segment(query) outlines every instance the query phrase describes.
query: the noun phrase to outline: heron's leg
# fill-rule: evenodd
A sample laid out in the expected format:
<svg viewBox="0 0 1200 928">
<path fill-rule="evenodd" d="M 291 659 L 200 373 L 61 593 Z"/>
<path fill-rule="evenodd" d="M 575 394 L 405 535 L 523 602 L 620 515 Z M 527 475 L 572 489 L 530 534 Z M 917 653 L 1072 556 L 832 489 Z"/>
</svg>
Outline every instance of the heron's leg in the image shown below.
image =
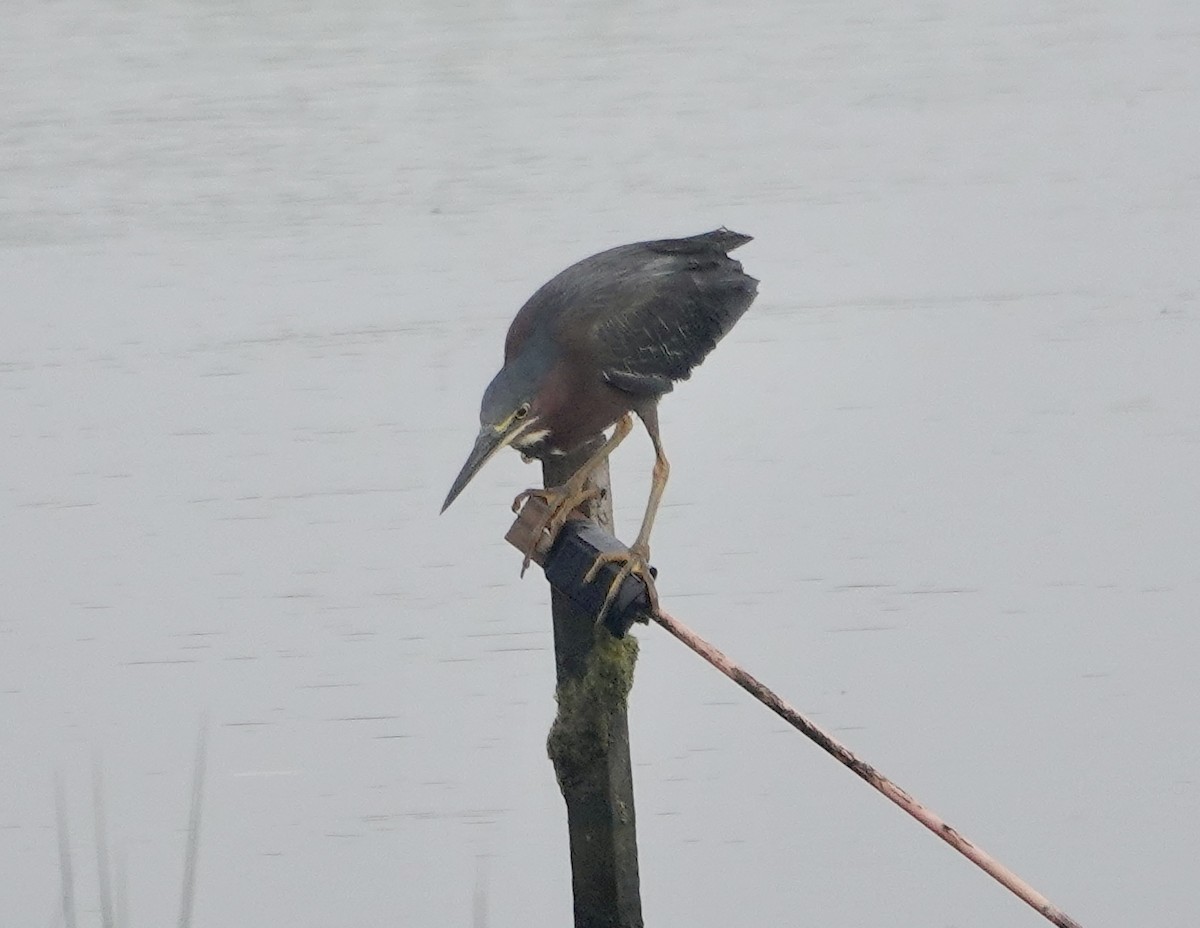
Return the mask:
<svg viewBox="0 0 1200 928">
<path fill-rule="evenodd" d="M 585 582 L 593 581 L 603 564 L 621 562 L 622 566 L 610 586 L 597 620 L 602 622 L 611 604 L 625 579 L 634 574 L 642 578 L 646 585 L 652 611 L 657 612 L 659 608 L 658 596 L 649 567 L 649 539 L 665 487 L 669 477 L 670 467 L 659 435 L 656 407 L 645 413 L 639 413 L 651 438 L 656 455 L 649 497 L 640 530 L 628 552 L 611 552 L 599 554 L 585 577 Z"/>
<path fill-rule="evenodd" d="M 547 513 L 533 534 L 535 545 L 545 531 L 549 530 L 551 537 L 555 537 L 575 509 L 585 502 L 594 498 L 599 492 L 596 488 L 587 486 L 587 481 L 595 470 L 628 435 L 632 429 L 632 418 L 626 413 L 616 423 L 613 433 L 575 472 L 561 487 L 525 490 L 514 499 L 512 511 L 517 512 L 529 497 L 540 497 L 547 505 Z M 522 577 L 531 562 L 534 546 L 526 551 L 521 571 Z"/>
</svg>

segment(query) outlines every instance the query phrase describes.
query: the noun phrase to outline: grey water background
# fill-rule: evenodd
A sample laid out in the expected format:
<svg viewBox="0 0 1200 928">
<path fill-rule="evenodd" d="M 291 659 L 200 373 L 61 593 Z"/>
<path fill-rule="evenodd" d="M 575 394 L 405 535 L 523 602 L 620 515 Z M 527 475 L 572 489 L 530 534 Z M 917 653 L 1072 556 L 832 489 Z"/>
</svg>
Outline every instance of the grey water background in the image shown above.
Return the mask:
<svg viewBox="0 0 1200 928">
<path fill-rule="evenodd" d="M 503 541 L 511 496 L 539 478 L 513 454 L 495 460 L 443 518 L 436 511 L 475 434 L 478 395 L 498 365 L 507 320 L 539 283 L 575 259 L 616 243 L 728 226 L 757 236 L 738 256 L 763 283 L 756 307 L 662 411 L 674 472 L 653 542 L 665 604 L 1087 925 L 1200 925 L 1199 655 L 1200 651 L 1200 8 L 1189 2 L 826 2 L 100 3 L 8 3 L 0 43 L 0 927 L 57 924 L 53 774 L 67 783 L 83 924 L 98 924 L 88 790 L 92 752 L 103 753 L 113 845 L 127 878 L 131 926 L 171 923 L 177 910 L 192 749 L 202 714 L 212 727 L 196 925 L 470 925 L 473 886 L 484 879 L 491 928 L 571 923 L 564 812 L 542 744 L 554 707 L 547 588 Z M 1034 926 L 1039 918 L 657 629 L 645 629 L 631 715 L 645 914 L 649 925 Z M 613 460 L 619 528 L 631 535 L 645 497 L 652 451 L 639 434 Z"/>
</svg>

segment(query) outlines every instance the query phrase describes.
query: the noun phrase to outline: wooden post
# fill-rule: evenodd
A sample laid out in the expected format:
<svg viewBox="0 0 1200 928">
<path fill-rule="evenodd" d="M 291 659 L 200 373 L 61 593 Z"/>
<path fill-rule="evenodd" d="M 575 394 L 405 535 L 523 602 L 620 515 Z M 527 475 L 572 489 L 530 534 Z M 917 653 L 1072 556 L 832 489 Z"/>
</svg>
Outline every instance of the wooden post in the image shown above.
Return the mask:
<svg viewBox="0 0 1200 928">
<path fill-rule="evenodd" d="M 546 743 L 567 808 L 574 901 L 574 928 L 643 928 L 637 859 L 636 832 L 626 701 L 632 683 L 638 643 L 632 635 L 617 639 L 557 591 L 552 590 L 553 625 L 556 659 L 558 712 Z M 594 444 L 565 457 L 547 460 L 542 467 L 546 487 L 561 486 L 595 448 Z M 591 482 L 606 492 L 591 504 L 590 516 L 611 533 L 613 520 L 607 461 L 595 473 Z"/>
</svg>

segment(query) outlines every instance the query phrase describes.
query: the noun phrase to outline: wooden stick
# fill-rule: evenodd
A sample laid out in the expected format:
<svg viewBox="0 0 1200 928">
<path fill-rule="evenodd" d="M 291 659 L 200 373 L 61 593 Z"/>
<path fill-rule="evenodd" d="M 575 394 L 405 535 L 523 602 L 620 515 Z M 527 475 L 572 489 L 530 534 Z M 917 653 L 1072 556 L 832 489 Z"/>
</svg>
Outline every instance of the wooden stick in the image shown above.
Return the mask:
<svg viewBox="0 0 1200 928">
<path fill-rule="evenodd" d="M 670 615 L 660 611 L 652 616 L 657 623 L 865 781 L 1027 903 L 1052 923 L 1063 928 L 1082 928 L 1079 924 L 1018 876 L 969 840 L 898 786 L 859 758 L 825 731 L 807 719 L 780 697 L 720 651 Z"/>
<path fill-rule="evenodd" d="M 557 675 L 558 712 L 546 745 L 567 807 L 575 928 L 640 928 L 643 924 L 637 855 L 636 828 L 626 701 L 626 693 L 631 683 L 637 642 L 632 639 L 615 642 L 605 633 L 597 634 L 595 617 L 583 611 L 561 592 L 552 589 L 551 604 Z M 588 446 L 567 457 L 553 457 L 543 462 L 544 485 L 549 488 L 563 485 L 596 448 Z M 611 492 L 592 500 L 589 516 L 611 533 L 613 521 Z M 593 471 L 588 484 L 606 491 L 610 489 L 607 459 Z"/>
</svg>

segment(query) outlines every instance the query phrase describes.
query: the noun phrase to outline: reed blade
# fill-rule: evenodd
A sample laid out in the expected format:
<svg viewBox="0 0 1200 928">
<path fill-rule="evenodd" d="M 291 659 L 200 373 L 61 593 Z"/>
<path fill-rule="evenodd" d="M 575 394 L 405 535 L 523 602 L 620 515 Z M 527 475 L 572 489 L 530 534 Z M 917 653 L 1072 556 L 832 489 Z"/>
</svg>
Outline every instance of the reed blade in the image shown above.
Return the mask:
<svg viewBox="0 0 1200 928">
<path fill-rule="evenodd" d="M 93 755 L 92 776 L 94 823 L 100 911 L 102 928 L 115 928 L 111 877 L 109 863 L 102 762 L 98 753 Z"/>
<path fill-rule="evenodd" d="M 66 928 L 77 928 L 69 829 L 66 810 L 65 791 L 61 773 L 55 776 L 55 798 L 61 884 L 61 902 L 63 922 Z"/>
<path fill-rule="evenodd" d="M 198 737 L 192 786 L 188 829 L 185 856 L 181 906 L 178 924 L 180 928 L 190 928 L 192 923 L 200 832 L 206 758 L 207 720 L 201 723 Z"/>
</svg>

